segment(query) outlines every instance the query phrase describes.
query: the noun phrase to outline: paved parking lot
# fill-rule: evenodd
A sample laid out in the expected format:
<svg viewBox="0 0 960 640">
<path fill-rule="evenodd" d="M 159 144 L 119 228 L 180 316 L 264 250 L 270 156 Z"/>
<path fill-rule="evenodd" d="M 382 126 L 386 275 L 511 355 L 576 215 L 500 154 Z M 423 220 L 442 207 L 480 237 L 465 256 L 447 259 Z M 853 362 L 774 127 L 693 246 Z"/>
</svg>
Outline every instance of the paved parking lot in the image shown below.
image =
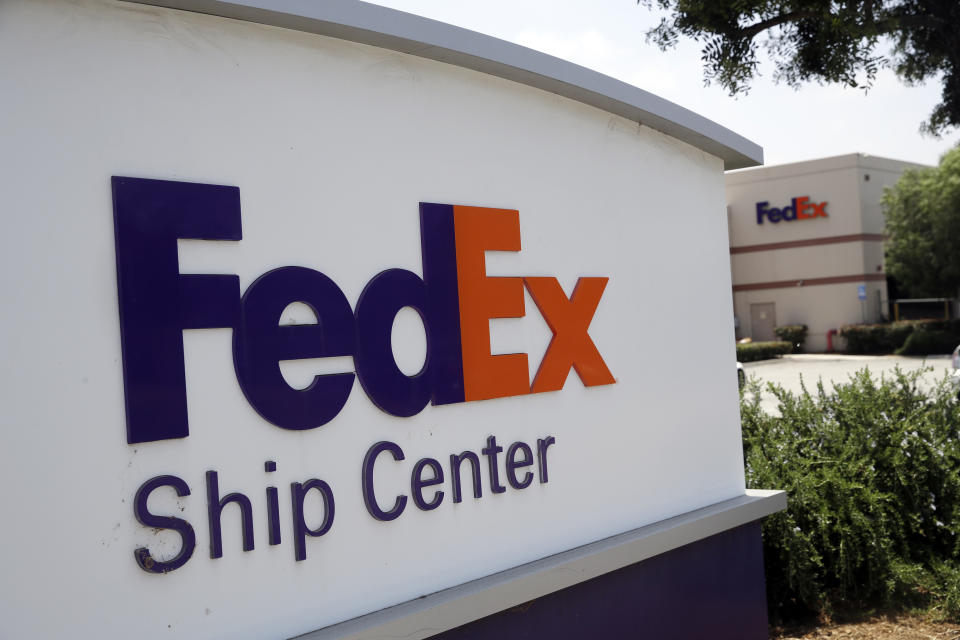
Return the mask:
<svg viewBox="0 0 960 640">
<path fill-rule="evenodd" d="M 744 368 L 748 378 L 756 377 L 763 383 L 774 382 L 795 393 L 801 392 L 801 380 L 812 391 L 820 378 L 828 389 L 834 383 L 846 382 L 852 374 L 866 367 L 874 376 L 891 375 L 896 367 L 907 372 L 928 367 L 933 369 L 923 374 L 922 383 L 931 386 L 944 377 L 946 373 L 952 370 L 950 355 L 919 357 L 885 356 L 861 356 L 830 354 L 798 354 L 785 356 L 779 359 L 745 363 Z M 766 412 L 777 413 L 777 400 L 765 391 L 760 402 Z"/>
</svg>

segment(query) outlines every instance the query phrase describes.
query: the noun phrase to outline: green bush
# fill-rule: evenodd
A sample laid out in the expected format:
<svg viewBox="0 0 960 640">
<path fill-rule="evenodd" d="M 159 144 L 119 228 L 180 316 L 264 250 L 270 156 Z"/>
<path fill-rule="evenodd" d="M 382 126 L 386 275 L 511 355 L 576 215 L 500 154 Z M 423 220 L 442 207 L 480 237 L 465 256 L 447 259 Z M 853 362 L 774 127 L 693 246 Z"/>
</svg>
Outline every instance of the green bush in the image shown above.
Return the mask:
<svg viewBox="0 0 960 640">
<path fill-rule="evenodd" d="M 848 325 L 840 328 L 839 335 L 846 340 L 846 352 L 854 354 L 866 354 L 891 353 L 902 345 L 910 334 L 914 331 L 916 323 L 907 321 L 887 324 L 859 325 Z"/>
<path fill-rule="evenodd" d="M 949 353 L 960 343 L 960 319 L 950 320 L 912 320 L 885 324 L 863 325 L 848 325 L 841 328 L 838 334 L 847 340 L 847 353 L 862 354 L 895 353 L 899 355 L 923 355 Z"/>
<path fill-rule="evenodd" d="M 917 330 L 910 334 L 903 345 L 894 352 L 898 355 L 915 355 L 950 354 L 960 343 L 960 333 L 953 333 L 948 331 L 923 329 Z"/>
<path fill-rule="evenodd" d="M 793 347 L 793 352 L 797 353 L 802 351 L 804 342 L 809 328 L 805 325 L 785 325 L 774 328 L 774 332 L 778 339 L 790 343 Z"/>
<path fill-rule="evenodd" d="M 754 342 L 742 344 L 740 343 L 736 344 L 737 354 L 737 360 L 740 362 L 748 362 L 760 360 L 776 358 L 780 356 L 791 352 L 792 348 L 790 342 Z"/>
<path fill-rule="evenodd" d="M 872 607 L 925 608 L 943 619 L 960 620 L 960 425 L 960 409 L 946 380 L 931 392 L 922 392 L 916 381 L 923 371 L 875 380 L 865 369 L 827 393 L 822 385 L 795 395 L 771 384 L 768 388 L 778 398 L 780 416 L 769 415 L 759 408 L 759 383 L 751 381 L 742 397 L 741 408 L 747 487 L 786 489 L 789 509 L 767 518 L 763 524 L 768 601 L 772 622 L 789 621 L 809 616 L 826 615 L 839 609 Z"/>
<path fill-rule="evenodd" d="M 933 320 L 915 321 L 916 327 L 934 331 L 943 331 L 955 334 L 960 334 L 960 319 L 951 319 L 947 320 Z"/>
<path fill-rule="evenodd" d="M 855 354 L 876 353 L 884 351 L 887 347 L 887 333 L 884 325 L 848 325 L 840 328 L 838 334 L 846 340 L 846 352 Z"/>
<path fill-rule="evenodd" d="M 849 325 L 842 327 L 839 331 L 839 335 L 847 340 L 846 352 L 853 354 L 872 354 L 893 353 L 904 345 L 910 335 L 917 331 L 925 331 L 929 330 L 948 331 L 960 334 L 960 320 L 909 320 L 883 324 L 869 324 Z"/>
</svg>

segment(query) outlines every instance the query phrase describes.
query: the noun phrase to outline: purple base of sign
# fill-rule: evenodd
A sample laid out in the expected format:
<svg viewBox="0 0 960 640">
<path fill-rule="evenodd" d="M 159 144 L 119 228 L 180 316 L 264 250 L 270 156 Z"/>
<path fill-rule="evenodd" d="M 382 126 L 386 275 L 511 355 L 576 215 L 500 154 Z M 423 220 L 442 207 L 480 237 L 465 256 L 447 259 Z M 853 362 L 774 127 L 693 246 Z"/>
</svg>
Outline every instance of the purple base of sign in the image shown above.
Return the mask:
<svg viewBox="0 0 960 640">
<path fill-rule="evenodd" d="M 768 638 L 768 628 L 760 521 L 744 525 L 501 612 L 434 636 L 434 640 L 529 639 L 636 638 L 685 639 L 699 638 L 748 640 Z"/>
</svg>

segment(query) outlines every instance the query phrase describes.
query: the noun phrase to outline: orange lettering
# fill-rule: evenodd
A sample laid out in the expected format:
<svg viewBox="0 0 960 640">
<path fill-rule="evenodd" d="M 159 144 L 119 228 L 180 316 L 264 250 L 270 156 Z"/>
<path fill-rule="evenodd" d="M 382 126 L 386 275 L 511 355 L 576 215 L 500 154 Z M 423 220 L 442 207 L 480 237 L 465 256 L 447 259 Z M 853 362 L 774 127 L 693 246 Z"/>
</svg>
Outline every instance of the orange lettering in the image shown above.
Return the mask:
<svg viewBox="0 0 960 640">
<path fill-rule="evenodd" d="M 529 379 L 527 353 L 491 355 L 489 324 L 491 318 L 524 317 L 525 311 L 522 279 L 515 277 L 486 277 L 484 251 L 520 251 L 519 211 L 460 206 L 454 206 L 454 221 L 464 380 L 464 393 L 466 401 L 518 395 L 529 393 Z"/>
<path fill-rule="evenodd" d="M 587 332 L 608 280 L 604 277 L 587 277 L 579 279 L 569 300 L 564 293 L 557 279 L 552 277 L 528 277 L 524 281 L 533 299 L 554 335 L 539 367 L 533 383 L 532 392 L 539 392 L 560 390 L 563 386 L 572 366 L 585 386 L 613 384 L 615 380 Z"/>
</svg>

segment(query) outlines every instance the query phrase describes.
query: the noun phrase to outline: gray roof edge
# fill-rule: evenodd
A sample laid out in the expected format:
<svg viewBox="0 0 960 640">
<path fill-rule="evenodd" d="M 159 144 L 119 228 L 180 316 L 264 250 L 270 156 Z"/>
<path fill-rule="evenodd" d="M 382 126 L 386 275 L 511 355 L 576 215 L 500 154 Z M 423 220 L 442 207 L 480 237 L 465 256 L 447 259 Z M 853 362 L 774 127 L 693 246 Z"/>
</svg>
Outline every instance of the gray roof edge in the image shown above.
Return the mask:
<svg viewBox="0 0 960 640">
<path fill-rule="evenodd" d="M 764 151 L 759 145 L 691 111 L 639 88 L 580 66 L 534 50 L 452 25 L 357 0 L 154 0 L 128 0 L 138 3 L 208 14 L 318 34 L 375 46 L 476 70 L 563 96 L 637 122 L 687 143 L 723 160 L 727 170 L 761 165 Z"/>
<path fill-rule="evenodd" d="M 776 179 L 790 178 L 845 170 L 864 169 L 901 173 L 908 169 L 918 169 L 929 168 L 929 165 L 862 153 L 856 152 L 845 154 L 751 168 L 740 171 L 731 171 L 724 174 L 728 186 L 747 184 Z"/>
</svg>

